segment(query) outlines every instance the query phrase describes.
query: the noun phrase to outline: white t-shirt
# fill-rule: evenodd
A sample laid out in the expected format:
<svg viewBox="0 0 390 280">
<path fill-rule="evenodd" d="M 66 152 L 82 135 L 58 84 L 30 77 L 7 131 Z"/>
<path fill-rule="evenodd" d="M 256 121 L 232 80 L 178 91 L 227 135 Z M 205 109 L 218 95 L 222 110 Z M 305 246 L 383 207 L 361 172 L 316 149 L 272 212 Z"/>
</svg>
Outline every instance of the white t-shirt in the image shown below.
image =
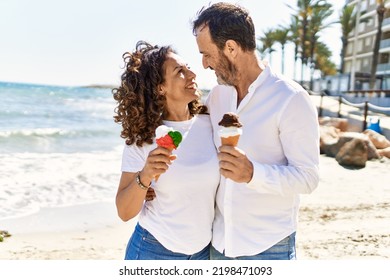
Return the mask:
<svg viewBox="0 0 390 280">
<path fill-rule="evenodd" d="M 157 182 L 151 182 L 156 194 L 154 200 L 145 202 L 139 217 L 139 224 L 149 231 L 163 246 L 172 251 L 189 255 L 198 252 L 206 246 L 211 240 L 214 215 L 215 196 L 220 177 L 217 153 L 212 137 L 212 130 L 209 115 L 198 115 L 187 121 L 180 122 L 164 121 L 164 124 L 182 133 L 183 139 L 177 150 L 172 151 L 177 157 L 167 171 L 160 176 Z M 125 146 L 122 161 L 122 172 L 137 172 L 143 168 L 147 157 L 150 151 L 156 148 L 156 143 L 151 144 L 145 144 L 142 148 L 135 145 Z"/>
<path fill-rule="evenodd" d="M 225 251 L 225 255 L 231 257 L 256 255 L 266 250 L 295 231 L 297 227 L 297 218 L 299 203 L 299 195 L 311 193 L 317 186 L 319 181 L 319 130 L 316 110 L 309 97 L 307 92 L 299 85 L 273 73 L 270 67 L 266 67 L 249 88 L 248 93 L 237 108 L 237 93 L 234 87 L 218 85 L 210 93 L 207 102 L 214 131 L 218 131 L 218 123 L 225 112 L 233 112 L 237 113 L 242 124 L 242 132 L 237 147 L 244 151 L 253 164 L 254 171 L 252 180 L 248 183 L 237 183 L 222 176 L 216 199 L 216 210 L 212 244 L 220 252 Z M 220 139 L 215 132 L 214 139 L 217 148 L 221 144 Z"/>
</svg>

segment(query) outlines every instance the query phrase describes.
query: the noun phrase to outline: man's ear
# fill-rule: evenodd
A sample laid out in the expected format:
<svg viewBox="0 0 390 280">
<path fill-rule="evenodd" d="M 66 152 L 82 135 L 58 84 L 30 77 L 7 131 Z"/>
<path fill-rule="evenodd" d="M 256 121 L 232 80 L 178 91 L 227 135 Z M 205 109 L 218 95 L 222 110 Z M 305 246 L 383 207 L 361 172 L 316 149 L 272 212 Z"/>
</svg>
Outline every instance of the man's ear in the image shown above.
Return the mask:
<svg viewBox="0 0 390 280">
<path fill-rule="evenodd" d="M 227 40 L 225 43 L 225 48 L 226 54 L 233 57 L 234 59 L 237 56 L 239 48 L 239 46 L 236 41 L 232 40 Z"/>
</svg>

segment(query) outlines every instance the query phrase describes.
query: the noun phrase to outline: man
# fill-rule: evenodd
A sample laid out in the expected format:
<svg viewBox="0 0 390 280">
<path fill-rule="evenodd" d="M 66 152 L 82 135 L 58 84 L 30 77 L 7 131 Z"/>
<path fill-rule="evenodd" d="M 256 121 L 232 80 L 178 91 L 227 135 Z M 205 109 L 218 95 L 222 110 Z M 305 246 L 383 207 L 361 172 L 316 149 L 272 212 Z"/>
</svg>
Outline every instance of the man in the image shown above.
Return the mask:
<svg viewBox="0 0 390 280">
<path fill-rule="evenodd" d="M 220 170 L 222 177 L 216 200 L 216 214 L 213 226 L 213 234 L 211 259 L 295 259 L 295 236 L 299 203 L 299 195 L 311 193 L 317 186 L 319 181 L 318 169 L 319 161 L 319 131 L 316 111 L 306 91 L 296 83 L 274 73 L 268 65 L 258 60 L 256 53 L 255 29 L 251 18 L 246 10 L 236 5 L 225 3 L 218 3 L 200 11 L 193 23 L 193 30 L 199 50 L 202 55 L 202 62 L 205 69 L 209 68 L 215 71 L 219 85 L 212 89 L 207 101 L 214 130 L 214 141 L 219 150 Z M 218 123 L 226 112 L 235 112 L 243 125 L 243 131 L 237 147 L 222 146 L 218 134 Z"/>
</svg>

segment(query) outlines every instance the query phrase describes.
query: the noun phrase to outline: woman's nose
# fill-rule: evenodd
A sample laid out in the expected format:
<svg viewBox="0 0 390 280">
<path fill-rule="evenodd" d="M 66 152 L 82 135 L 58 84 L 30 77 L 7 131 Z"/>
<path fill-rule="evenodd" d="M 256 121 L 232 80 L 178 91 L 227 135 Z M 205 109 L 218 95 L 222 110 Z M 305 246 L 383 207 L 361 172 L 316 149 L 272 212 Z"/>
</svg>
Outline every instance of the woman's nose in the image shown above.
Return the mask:
<svg viewBox="0 0 390 280">
<path fill-rule="evenodd" d="M 187 68 L 187 76 L 191 79 L 195 79 L 196 78 L 196 74 L 189 68 Z"/>
</svg>

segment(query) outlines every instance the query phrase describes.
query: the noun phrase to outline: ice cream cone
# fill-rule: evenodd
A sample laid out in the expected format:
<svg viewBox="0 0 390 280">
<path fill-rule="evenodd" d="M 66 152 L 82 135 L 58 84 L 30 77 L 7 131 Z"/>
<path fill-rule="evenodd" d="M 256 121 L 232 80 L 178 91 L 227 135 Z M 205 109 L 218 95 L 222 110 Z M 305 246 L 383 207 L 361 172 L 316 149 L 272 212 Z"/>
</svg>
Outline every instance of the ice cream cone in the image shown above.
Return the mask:
<svg viewBox="0 0 390 280">
<path fill-rule="evenodd" d="M 161 176 L 159 175 L 158 174 L 155 178 L 155 182 L 157 182 L 159 177 Z M 173 150 L 173 148 L 167 148 L 171 153 Z"/>
<path fill-rule="evenodd" d="M 155 136 L 156 134 L 156 142 L 159 147 L 163 147 L 167 149 L 172 153 L 173 149 L 177 149 L 183 138 L 180 132 L 173 129 L 164 125 L 161 125 L 156 128 Z M 157 182 L 160 176 L 161 175 L 157 175 L 156 177 L 155 175 L 155 182 Z M 176 156 L 171 155 L 169 160 L 172 160 L 176 158 Z"/>
<path fill-rule="evenodd" d="M 236 136 L 225 137 L 221 137 L 221 141 L 222 145 L 235 146 L 237 146 L 238 140 L 239 142 L 240 135 L 234 135 Z"/>
<path fill-rule="evenodd" d="M 222 146 L 223 145 L 234 146 L 234 147 L 238 145 L 237 144 L 242 133 L 242 124 L 239 120 L 237 114 L 230 112 L 223 115 L 222 120 L 218 123 L 219 127 L 218 134 L 220 137 Z"/>
</svg>

